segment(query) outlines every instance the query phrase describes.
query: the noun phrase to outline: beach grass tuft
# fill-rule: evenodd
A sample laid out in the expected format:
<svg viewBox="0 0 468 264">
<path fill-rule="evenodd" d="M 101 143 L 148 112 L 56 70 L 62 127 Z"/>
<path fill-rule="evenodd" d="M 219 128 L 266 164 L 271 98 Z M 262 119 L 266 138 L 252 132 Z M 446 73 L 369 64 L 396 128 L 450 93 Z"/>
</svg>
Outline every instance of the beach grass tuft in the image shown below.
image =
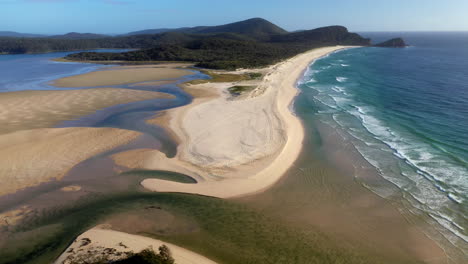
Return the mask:
<svg viewBox="0 0 468 264">
<path fill-rule="evenodd" d="M 245 86 L 235 85 L 237 86 L 233 86 L 229 88 L 228 87 L 228 91 L 234 96 L 238 96 L 242 94 L 243 93 L 248 92 L 256 88 L 256 86 Z"/>
</svg>

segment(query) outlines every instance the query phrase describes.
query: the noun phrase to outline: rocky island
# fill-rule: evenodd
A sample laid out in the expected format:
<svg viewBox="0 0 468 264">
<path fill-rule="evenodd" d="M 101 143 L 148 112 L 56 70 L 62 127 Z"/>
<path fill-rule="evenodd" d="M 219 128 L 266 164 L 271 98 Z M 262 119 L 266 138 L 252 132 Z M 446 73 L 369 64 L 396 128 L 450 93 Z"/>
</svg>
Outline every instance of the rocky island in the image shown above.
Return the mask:
<svg viewBox="0 0 468 264">
<path fill-rule="evenodd" d="M 406 47 L 408 46 L 405 41 L 401 38 L 395 38 L 373 45 L 376 47 L 386 47 L 401 48 Z"/>
</svg>

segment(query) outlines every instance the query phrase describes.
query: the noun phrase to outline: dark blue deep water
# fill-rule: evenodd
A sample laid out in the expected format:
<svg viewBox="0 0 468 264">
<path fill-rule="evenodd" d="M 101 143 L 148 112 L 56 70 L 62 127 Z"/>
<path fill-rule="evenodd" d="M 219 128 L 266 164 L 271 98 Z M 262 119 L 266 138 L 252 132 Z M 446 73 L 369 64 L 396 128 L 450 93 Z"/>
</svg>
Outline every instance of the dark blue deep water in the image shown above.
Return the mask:
<svg viewBox="0 0 468 264">
<path fill-rule="evenodd" d="M 376 168 L 383 177 L 401 190 L 410 204 L 427 215 L 447 231 L 444 236 L 454 243 L 467 245 L 468 235 L 468 33 L 401 33 L 397 34 L 369 33 L 364 35 L 378 41 L 384 40 L 397 35 L 402 35 L 411 46 L 399 49 L 385 48 L 358 48 L 337 52 L 315 62 L 308 70 L 300 85 L 303 95 L 307 96 L 320 121 L 347 132 L 351 136 L 353 144 L 365 159 Z"/>
</svg>

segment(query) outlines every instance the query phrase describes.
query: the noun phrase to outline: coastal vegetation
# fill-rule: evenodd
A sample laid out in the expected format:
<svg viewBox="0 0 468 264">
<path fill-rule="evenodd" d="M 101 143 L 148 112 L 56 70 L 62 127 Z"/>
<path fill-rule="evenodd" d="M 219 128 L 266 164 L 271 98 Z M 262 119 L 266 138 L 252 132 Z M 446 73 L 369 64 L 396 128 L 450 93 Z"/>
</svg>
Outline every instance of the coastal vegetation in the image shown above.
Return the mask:
<svg viewBox="0 0 468 264">
<path fill-rule="evenodd" d="M 135 254 L 131 254 L 128 258 L 120 260 L 113 262 L 115 264 L 174 264 L 174 260 L 170 251 L 168 247 L 163 244 L 159 249 L 159 253 L 155 253 L 153 249 L 149 248 Z M 94 264 L 101 264 L 99 263 L 91 263 Z"/>
<path fill-rule="evenodd" d="M 259 79 L 262 75 L 261 73 L 253 72 L 249 72 L 241 74 L 225 73 L 217 73 L 212 71 L 206 70 L 200 70 L 202 73 L 207 75 L 211 78 L 209 79 L 201 79 L 193 80 L 187 83 L 194 84 L 200 84 L 209 82 L 213 83 L 220 82 L 235 82 L 251 80 L 255 80 Z"/>
<path fill-rule="evenodd" d="M 158 253 L 151 247 L 145 249 L 137 253 L 130 251 L 123 252 L 119 251 L 114 248 L 92 247 L 79 254 L 71 255 L 62 263 L 73 264 L 175 264 L 170 249 L 165 245 L 161 245 L 158 249 Z M 81 248 L 92 242 L 89 238 L 84 238 L 81 242 Z M 123 243 L 120 243 L 119 245 L 126 247 Z"/>
<path fill-rule="evenodd" d="M 402 38 L 395 38 L 373 45 L 376 47 L 395 47 L 400 48 L 408 46 Z"/>
<path fill-rule="evenodd" d="M 311 49 L 325 46 L 344 45 L 369 45 L 369 40 L 348 32 L 346 28 L 337 26 L 329 27 L 296 33 L 290 33 L 272 36 L 267 40 L 257 40 L 237 34 L 229 33 L 210 35 L 184 35 L 185 39 L 178 35 L 173 36 L 178 40 L 161 43 L 157 43 L 151 47 L 129 52 L 115 53 L 85 52 L 68 55 L 66 59 L 76 61 L 181 61 L 194 62 L 197 67 L 216 69 L 230 69 L 263 67 L 275 63 Z"/>
<path fill-rule="evenodd" d="M 245 86 L 235 85 L 237 86 L 233 86 L 229 88 L 228 89 L 228 90 L 232 95 L 237 96 L 238 96 L 245 92 L 250 91 L 256 88 L 254 87 L 256 86 Z"/>
<path fill-rule="evenodd" d="M 58 51 L 67 51 L 104 48 L 140 49 L 139 50 L 119 53 L 85 52 L 68 55 L 65 59 L 76 61 L 182 61 L 193 62 L 199 67 L 215 69 L 231 69 L 261 67 L 272 64 L 311 49 L 325 46 L 342 45 L 370 45 L 370 40 L 350 32 L 343 26 L 333 26 L 291 33 L 263 19 L 256 18 L 220 26 L 187 28 L 155 34 L 121 36 L 115 37 L 103 37 L 93 34 L 72 34 L 67 37 L 29 38 L 0 38 L 0 53 L 32 53 Z"/>
</svg>

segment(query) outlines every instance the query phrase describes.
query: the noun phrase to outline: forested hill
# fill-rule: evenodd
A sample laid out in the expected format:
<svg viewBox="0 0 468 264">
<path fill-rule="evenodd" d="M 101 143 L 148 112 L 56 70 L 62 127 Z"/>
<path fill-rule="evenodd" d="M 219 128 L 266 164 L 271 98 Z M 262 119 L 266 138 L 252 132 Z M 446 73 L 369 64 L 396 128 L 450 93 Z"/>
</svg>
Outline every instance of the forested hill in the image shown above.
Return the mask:
<svg viewBox="0 0 468 264">
<path fill-rule="evenodd" d="M 74 34 L 72 38 L 0 38 L 0 53 L 32 53 L 103 48 L 135 48 L 140 50 L 122 53 L 105 53 L 85 52 L 69 55 L 66 59 L 81 61 L 89 60 L 96 61 L 108 61 L 112 60 L 135 61 L 186 61 L 195 62 L 199 66 L 214 68 L 230 69 L 242 67 L 256 67 L 268 65 L 316 47 L 335 45 L 370 45 L 370 40 L 349 32 L 345 27 L 339 26 L 324 27 L 316 29 L 290 33 L 268 21 L 258 18 L 247 20 L 219 26 L 186 28 L 174 31 L 155 34 L 97 38 L 93 33 L 90 38 L 82 38 L 83 35 Z"/>
<path fill-rule="evenodd" d="M 174 32 L 190 34 L 205 34 L 228 33 L 234 33 L 249 36 L 255 39 L 260 39 L 264 40 L 272 35 L 283 34 L 288 33 L 287 31 L 272 23 L 264 19 L 260 18 L 254 18 L 246 20 L 227 24 L 218 26 L 207 26 L 189 27 L 170 29 L 166 28 L 158 29 L 151 29 L 139 31 L 131 32 L 125 35 L 157 34 L 168 32 Z"/>
<path fill-rule="evenodd" d="M 69 39 L 73 40 L 80 39 L 96 39 L 109 37 L 109 36 L 101 34 L 85 33 L 84 33 L 71 32 L 63 35 L 58 35 L 50 36 L 47 38 L 60 39 Z"/>
<path fill-rule="evenodd" d="M 36 37 L 45 37 L 45 35 L 36 34 L 26 33 L 22 33 L 10 31 L 0 31 L 0 37 L 27 37 L 31 38 Z"/>
<path fill-rule="evenodd" d="M 336 45 L 359 45 L 366 46 L 370 44 L 370 40 L 353 33 L 349 33 L 346 28 L 339 26 L 333 26 L 294 33 L 271 34 L 264 40 L 255 39 L 247 35 L 235 33 L 202 34 L 165 33 L 160 35 L 159 41 L 151 47 L 135 51 L 120 53 L 107 53 L 85 52 L 68 55 L 66 59 L 77 61 L 186 61 L 193 62 L 200 67 L 219 69 L 228 69 L 260 67 L 269 65 L 317 47 Z"/>
</svg>

